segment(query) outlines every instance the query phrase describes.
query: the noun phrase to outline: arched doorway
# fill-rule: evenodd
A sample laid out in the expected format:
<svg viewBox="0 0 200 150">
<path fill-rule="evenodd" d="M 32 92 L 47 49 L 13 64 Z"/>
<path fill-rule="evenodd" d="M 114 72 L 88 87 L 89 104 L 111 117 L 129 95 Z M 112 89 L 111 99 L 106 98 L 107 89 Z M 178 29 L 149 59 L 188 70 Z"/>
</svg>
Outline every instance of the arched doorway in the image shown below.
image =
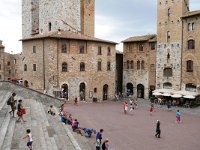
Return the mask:
<svg viewBox="0 0 200 150">
<path fill-rule="evenodd" d="M 85 90 L 86 88 L 85 83 L 81 83 L 79 87 L 79 90 L 80 94 L 79 92 L 80 96 L 80 100 L 83 101 L 85 100 Z"/>
<path fill-rule="evenodd" d="M 127 83 L 127 87 L 126 85 L 127 89 L 127 96 L 132 95 L 133 95 L 133 84 L 131 83 Z"/>
<path fill-rule="evenodd" d="M 67 84 L 63 84 L 62 87 L 62 98 L 64 98 L 68 99 L 68 85 Z"/>
<path fill-rule="evenodd" d="M 106 83 L 103 87 L 103 100 L 108 100 L 108 85 Z"/>
<path fill-rule="evenodd" d="M 137 87 L 137 97 L 140 98 L 144 98 L 144 86 L 142 84 L 138 84 Z"/>
<path fill-rule="evenodd" d="M 24 82 L 24 86 L 27 87 L 29 87 L 28 81 L 26 79 Z"/>
</svg>

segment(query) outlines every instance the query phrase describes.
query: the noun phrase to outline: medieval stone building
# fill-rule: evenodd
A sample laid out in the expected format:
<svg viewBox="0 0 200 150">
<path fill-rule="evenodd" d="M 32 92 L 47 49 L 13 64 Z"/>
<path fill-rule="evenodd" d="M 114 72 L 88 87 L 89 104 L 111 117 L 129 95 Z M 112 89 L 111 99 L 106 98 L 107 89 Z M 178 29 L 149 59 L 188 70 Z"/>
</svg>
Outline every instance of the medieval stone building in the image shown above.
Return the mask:
<svg viewBox="0 0 200 150">
<path fill-rule="evenodd" d="M 147 36 L 143 36 L 131 37 L 123 41 L 124 45 L 124 57 L 123 62 L 124 60 L 123 79 L 123 91 L 128 95 L 132 95 L 136 96 L 140 98 L 148 98 L 149 94 L 149 91 L 151 91 L 155 89 L 156 69 L 155 71 L 156 61 L 156 35 L 145 35 Z"/>
</svg>

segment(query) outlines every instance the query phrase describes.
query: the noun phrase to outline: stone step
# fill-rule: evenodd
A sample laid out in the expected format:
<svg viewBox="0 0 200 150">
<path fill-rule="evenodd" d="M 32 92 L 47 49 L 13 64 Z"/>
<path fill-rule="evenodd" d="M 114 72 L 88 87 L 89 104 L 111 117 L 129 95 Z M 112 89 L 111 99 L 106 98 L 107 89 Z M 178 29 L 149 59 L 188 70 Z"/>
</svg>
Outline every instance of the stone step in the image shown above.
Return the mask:
<svg viewBox="0 0 200 150">
<path fill-rule="evenodd" d="M 12 139 L 14 132 L 15 127 L 16 119 L 12 118 L 10 121 L 6 135 L 3 143 L 2 150 L 10 150 L 11 148 Z"/>
<path fill-rule="evenodd" d="M 59 119 L 58 113 L 57 111 L 55 116 L 53 116 L 51 115 L 47 113 L 47 112 L 49 108 L 49 106 L 47 106 L 43 105 L 44 109 L 46 113 L 47 118 L 50 124 L 51 124 L 51 128 L 52 128 L 51 130 L 55 132 L 53 133 L 57 133 L 53 135 L 55 140 L 57 144 L 58 149 L 75 150 L 75 148 L 68 135 L 65 129 L 63 128 L 66 128 L 66 125 L 63 126 L 63 124 Z"/>
<path fill-rule="evenodd" d="M 1 91 L 0 96 L 1 94 L 0 101 L 0 111 L 2 109 L 4 105 L 7 105 L 7 101 L 11 95 L 11 92 L 5 91 Z"/>
<path fill-rule="evenodd" d="M 1 115 L 0 119 L 1 123 L 0 132 L 0 149 L 4 150 L 2 148 L 5 137 L 7 132 L 10 120 L 10 116 L 8 108 L 7 109 L 4 107 L 8 107 L 6 106 L 8 105 L 4 106 L 0 113 Z"/>
</svg>

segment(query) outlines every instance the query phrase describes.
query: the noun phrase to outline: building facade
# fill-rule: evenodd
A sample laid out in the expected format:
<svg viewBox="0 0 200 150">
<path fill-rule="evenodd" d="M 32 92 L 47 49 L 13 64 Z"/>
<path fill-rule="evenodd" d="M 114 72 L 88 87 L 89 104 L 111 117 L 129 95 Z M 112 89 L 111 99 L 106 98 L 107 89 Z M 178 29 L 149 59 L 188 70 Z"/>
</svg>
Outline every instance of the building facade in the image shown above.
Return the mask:
<svg viewBox="0 0 200 150">
<path fill-rule="evenodd" d="M 44 34 L 52 31 L 56 31 L 60 30 L 69 31 L 77 33 L 79 33 L 90 36 L 94 36 L 94 21 L 95 13 L 94 15 L 95 0 L 59 0 L 55 1 L 43 0 L 22 0 L 22 36 L 23 38 L 27 38 L 35 34 Z"/>
<path fill-rule="evenodd" d="M 127 94 L 128 95 L 134 95 L 134 97 L 145 98 L 146 100 L 151 92 L 149 92 L 155 89 L 155 82 L 156 76 L 155 72 L 156 60 L 156 35 L 145 35 L 147 36 L 143 36 L 131 37 L 123 41 L 124 45 L 124 55 L 123 62 L 124 60 L 123 77 L 123 92 Z"/>
<path fill-rule="evenodd" d="M 182 32 L 183 26 L 181 19 L 181 17 L 189 11 L 188 0 L 166 0 L 168 1 L 162 0 L 158 0 L 158 8 L 157 29 L 157 58 L 156 63 L 157 61 L 156 70 L 156 88 L 158 89 L 167 88 L 176 90 L 180 90 L 181 88 L 181 76 L 182 50 L 182 40 L 183 36 Z"/>
<path fill-rule="evenodd" d="M 25 56 L 23 63 L 24 68 L 23 75 L 23 79 L 28 86 L 39 91 L 43 91 L 45 90 L 48 94 L 67 98 L 72 101 L 76 96 L 82 100 L 92 101 L 93 98 L 98 100 L 98 101 L 114 99 L 115 87 L 115 58 L 116 54 L 115 49 L 115 45 L 116 43 L 95 38 L 83 35 L 76 34 L 71 32 L 61 31 L 45 34 L 36 36 L 22 40 L 23 50 L 23 56 Z"/>
<path fill-rule="evenodd" d="M 183 38 L 182 63 L 182 89 L 184 89 L 188 91 L 197 92 L 198 92 L 200 85 L 200 59 L 199 61 L 200 55 L 200 50 L 199 52 L 200 46 L 200 35 L 199 37 L 200 29 L 200 11 L 192 11 L 194 12 L 189 12 L 183 16 L 182 15 L 183 29 Z"/>
</svg>

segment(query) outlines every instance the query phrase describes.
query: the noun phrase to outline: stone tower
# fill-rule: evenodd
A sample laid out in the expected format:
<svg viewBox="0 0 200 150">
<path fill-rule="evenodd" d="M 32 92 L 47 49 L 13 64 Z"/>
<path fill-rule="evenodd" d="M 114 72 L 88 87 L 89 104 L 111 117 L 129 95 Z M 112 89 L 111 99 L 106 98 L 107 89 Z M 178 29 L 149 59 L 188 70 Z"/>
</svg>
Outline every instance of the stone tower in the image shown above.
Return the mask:
<svg viewBox="0 0 200 150">
<path fill-rule="evenodd" d="M 157 89 L 164 88 L 170 88 L 176 90 L 180 90 L 181 82 L 181 62 L 182 52 L 181 54 L 182 48 L 182 28 L 183 30 L 182 23 L 180 16 L 181 17 L 186 13 L 189 11 L 189 0 L 158 0 L 158 4 L 157 12 L 158 10 L 157 23 L 157 55 L 156 76 L 156 87 Z"/>
<path fill-rule="evenodd" d="M 66 31 L 71 31 L 77 33 L 81 33 L 87 35 L 94 36 L 94 6 L 95 0 L 41 0 L 22 0 L 22 34 L 23 38 L 26 38 L 32 36 L 30 35 L 39 34 L 44 34 L 53 31 L 63 30 Z"/>
</svg>

